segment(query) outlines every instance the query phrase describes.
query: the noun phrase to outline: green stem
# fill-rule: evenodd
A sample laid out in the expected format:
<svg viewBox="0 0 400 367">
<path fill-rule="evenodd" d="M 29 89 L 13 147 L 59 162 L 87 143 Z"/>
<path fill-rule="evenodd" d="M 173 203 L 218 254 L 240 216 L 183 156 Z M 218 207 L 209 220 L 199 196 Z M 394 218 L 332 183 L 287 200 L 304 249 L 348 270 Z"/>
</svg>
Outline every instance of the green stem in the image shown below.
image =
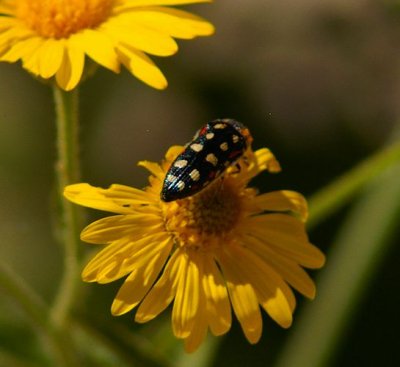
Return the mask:
<svg viewBox="0 0 400 367">
<path fill-rule="evenodd" d="M 80 176 L 78 138 L 78 91 L 66 92 L 55 86 L 53 88 L 56 111 L 57 139 L 58 160 L 56 166 L 57 182 L 58 188 L 57 192 L 61 214 L 61 238 L 64 249 L 64 270 L 60 286 L 53 305 L 51 318 L 54 325 L 61 327 L 65 323 L 75 298 L 77 289 L 79 268 L 78 259 L 79 235 L 78 223 L 79 221 L 78 208 L 63 197 L 63 193 L 65 186 L 80 181 Z"/>
<path fill-rule="evenodd" d="M 396 143 L 392 144 L 368 158 L 321 190 L 312 196 L 309 201 L 310 211 L 308 222 L 308 228 L 314 227 L 340 208 L 356 195 L 362 187 L 372 179 L 394 163 L 400 160 L 400 143 L 399 139 Z"/>
<path fill-rule="evenodd" d="M 9 296 L 18 303 L 36 327 L 42 331 L 46 331 L 48 327 L 47 318 L 47 313 L 48 309 L 46 305 L 37 293 L 35 293 L 33 289 L 28 286 L 27 283 L 2 260 L 0 258 L 0 286 L 5 292 Z"/>
<path fill-rule="evenodd" d="M 6 294 L 18 304 L 28 317 L 31 322 L 42 338 L 43 344 L 45 348 L 49 349 L 55 364 L 60 367 L 69 367 L 76 366 L 76 361 L 71 352 L 70 343 L 69 338 L 59 331 L 53 328 L 48 318 L 49 308 L 35 291 L 14 271 L 3 261 L 0 260 L 0 286 Z"/>
</svg>

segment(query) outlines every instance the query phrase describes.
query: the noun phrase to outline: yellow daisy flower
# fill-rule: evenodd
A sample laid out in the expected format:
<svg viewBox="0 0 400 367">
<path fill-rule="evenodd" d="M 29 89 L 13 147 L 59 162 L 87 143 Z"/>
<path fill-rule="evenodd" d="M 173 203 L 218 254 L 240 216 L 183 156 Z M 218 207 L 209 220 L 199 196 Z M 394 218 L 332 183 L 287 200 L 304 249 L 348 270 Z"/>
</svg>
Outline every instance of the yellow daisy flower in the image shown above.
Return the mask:
<svg viewBox="0 0 400 367">
<path fill-rule="evenodd" d="M 161 89 L 167 87 L 167 81 L 162 73 L 146 54 L 161 56 L 169 56 L 177 52 L 178 48 L 174 38 L 191 39 L 197 36 L 207 36 L 214 32 L 213 26 L 206 21 L 190 13 L 166 6 L 206 2 L 212 0 L 0 0 L 0 61 L 11 62 L 22 60 L 23 67 L 36 76 L 46 79 L 55 76 L 58 86 L 67 91 L 75 88 L 81 79 L 84 68 L 85 54 L 96 63 L 118 74 L 121 63 L 136 77 L 154 88 Z"/>
<path fill-rule="evenodd" d="M 122 315 L 138 306 L 135 317 L 136 322 L 143 323 L 156 317 L 173 302 L 172 313 L 173 335 L 184 340 L 186 350 L 193 353 L 201 343 L 209 330 L 215 335 L 225 334 L 231 328 L 231 307 L 239 322 L 249 343 L 255 343 L 261 338 L 262 322 L 260 306 L 283 328 L 290 327 L 296 301 L 290 286 L 312 300 L 315 295 L 315 285 L 303 268 L 320 268 L 324 263 L 324 255 L 308 241 L 304 223 L 307 217 L 307 203 L 301 194 L 291 191 L 281 191 L 259 194 L 256 189 L 248 187 L 248 182 L 262 171 L 278 172 L 281 168 L 272 153 L 266 148 L 253 152 L 249 148 L 235 167 L 229 167 L 222 178 L 216 180 L 196 195 L 172 202 L 161 202 L 160 195 L 163 181 L 170 164 L 183 149 L 180 145 L 170 148 L 161 164 L 145 161 L 138 163 L 150 171 L 149 186 L 143 190 L 121 185 L 113 185 L 107 189 L 97 188 L 85 183 L 71 185 L 65 188 L 65 197 L 76 204 L 118 214 L 95 221 L 83 230 L 81 237 L 86 242 L 107 245 L 87 265 L 83 271 L 83 280 L 89 282 L 108 283 L 127 276 L 114 300 L 111 310 L 113 315 Z"/>
</svg>

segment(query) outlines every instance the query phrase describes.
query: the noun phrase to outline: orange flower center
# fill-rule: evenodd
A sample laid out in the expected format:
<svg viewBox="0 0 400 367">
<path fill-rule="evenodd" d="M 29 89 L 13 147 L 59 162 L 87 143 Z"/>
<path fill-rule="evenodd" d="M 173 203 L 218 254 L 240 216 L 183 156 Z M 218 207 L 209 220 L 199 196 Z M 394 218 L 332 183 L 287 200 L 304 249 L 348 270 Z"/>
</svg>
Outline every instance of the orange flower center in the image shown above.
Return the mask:
<svg viewBox="0 0 400 367">
<path fill-rule="evenodd" d="M 65 38 L 83 29 L 96 27 L 108 18 L 115 4 L 115 0 L 20 0 L 16 2 L 16 16 L 40 36 L 47 38 L 57 38 L 55 39 Z"/>
<path fill-rule="evenodd" d="M 164 204 L 164 214 L 166 221 L 166 226 L 169 231 L 173 233 L 179 245 L 184 246 L 193 246 L 205 249 L 223 242 L 222 239 L 230 234 L 240 219 L 243 212 L 243 201 L 247 192 L 240 189 L 227 175 L 223 178 L 216 181 L 205 189 L 194 196 L 173 202 Z"/>
</svg>

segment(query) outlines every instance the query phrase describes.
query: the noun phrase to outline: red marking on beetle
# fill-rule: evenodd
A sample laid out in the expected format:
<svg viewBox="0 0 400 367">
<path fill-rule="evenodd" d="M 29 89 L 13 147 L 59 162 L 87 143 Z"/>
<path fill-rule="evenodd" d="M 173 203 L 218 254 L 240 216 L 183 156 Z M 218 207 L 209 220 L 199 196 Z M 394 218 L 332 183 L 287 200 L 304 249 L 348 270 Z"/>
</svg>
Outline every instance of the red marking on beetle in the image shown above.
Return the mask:
<svg viewBox="0 0 400 367">
<path fill-rule="evenodd" d="M 231 159 L 236 157 L 242 154 L 242 151 L 238 150 L 234 151 L 231 151 L 229 154 L 229 158 Z"/>
<path fill-rule="evenodd" d="M 207 126 L 204 126 L 199 132 L 199 136 L 205 134 L 208 130 Z"/>
</svg>

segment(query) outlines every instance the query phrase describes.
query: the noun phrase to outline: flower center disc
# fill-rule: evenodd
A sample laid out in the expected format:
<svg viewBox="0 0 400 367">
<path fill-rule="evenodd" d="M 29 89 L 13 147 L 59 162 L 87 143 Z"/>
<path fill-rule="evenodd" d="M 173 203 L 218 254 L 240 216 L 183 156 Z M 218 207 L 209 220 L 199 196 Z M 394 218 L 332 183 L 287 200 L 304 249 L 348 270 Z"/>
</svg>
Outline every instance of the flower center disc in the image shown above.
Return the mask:
<svg viewBox="0 0 400 367">
<path fill-rule="evenodd" d="M 239 219 L 242 212 L 242 198 L 240 195 L 240 190 L 228 179 L 220 179 L 213 183 L 205 189 L 194 196 L 166 204 L 167 207 L 166 216 L 167 227 L 169 231 L 174 233 L 177 239 L 181 244 L 199 247 L 206 247 L 227 234 L 234 228 Z"/>
<path fill-rule="evenodd" d="M 108 17 L 116 0 L 19 0 L 16 4 L 16 15 L 21 20 L 31 29 L 39 35 L 46 38 L 56 38 L 54 39 L 66 38 L 82 29 L 91 28 L 96 27 Z"/>
</svg>

